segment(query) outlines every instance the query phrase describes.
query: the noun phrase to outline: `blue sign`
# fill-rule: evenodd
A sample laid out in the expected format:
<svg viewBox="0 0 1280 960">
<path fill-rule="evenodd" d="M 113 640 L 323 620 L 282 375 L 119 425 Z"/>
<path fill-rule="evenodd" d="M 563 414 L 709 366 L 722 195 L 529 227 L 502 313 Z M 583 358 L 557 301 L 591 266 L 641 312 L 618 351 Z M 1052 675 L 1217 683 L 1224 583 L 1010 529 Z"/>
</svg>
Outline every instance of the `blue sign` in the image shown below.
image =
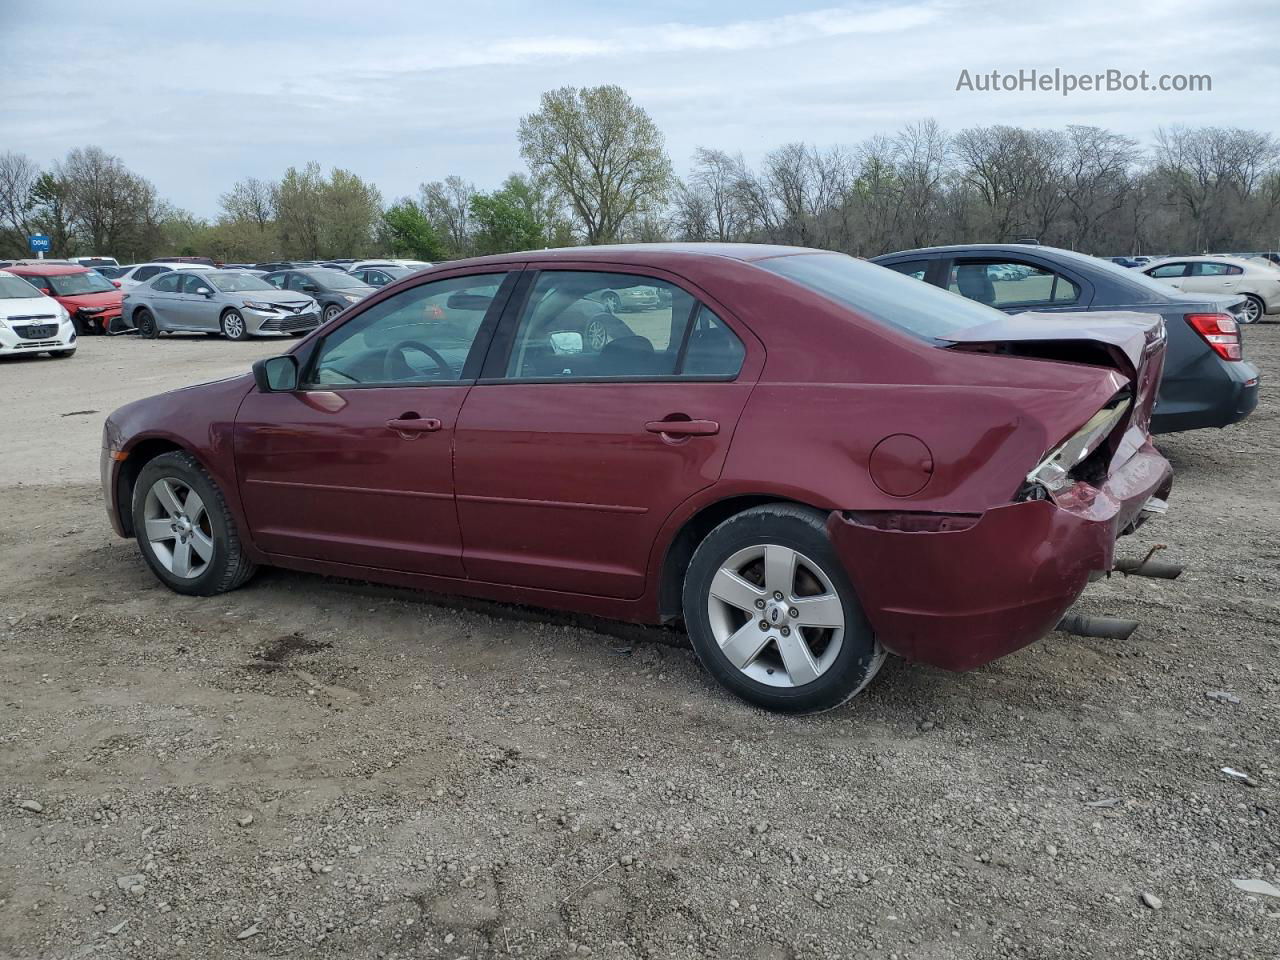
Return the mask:
<svg viewBox="0 0 1280 960">
<path fill-rule="evenodd" d="M 49 252 L 51 248 L 51 242 L 49 237 L 45 235 L 33 235 L 28 238 L 29 250 L 32 252 Z"/>
</svg>

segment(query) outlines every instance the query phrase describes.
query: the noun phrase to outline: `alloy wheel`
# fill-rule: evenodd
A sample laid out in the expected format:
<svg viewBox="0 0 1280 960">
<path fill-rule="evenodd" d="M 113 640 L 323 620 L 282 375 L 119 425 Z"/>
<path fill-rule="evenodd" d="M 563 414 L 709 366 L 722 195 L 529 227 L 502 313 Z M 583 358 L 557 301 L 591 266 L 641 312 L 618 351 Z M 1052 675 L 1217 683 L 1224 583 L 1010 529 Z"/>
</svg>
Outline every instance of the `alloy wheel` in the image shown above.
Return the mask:
<svg viewBox="0 0 1280 960">
<path fill-rule="evenodd" d="M 229 339 L 238 340 L 244 336 L 245 332 L 245 326 L 244 321 L 240 314 L 234 311 L 231 311 L 224 315 L 223 322 L 223 329 L 225 334 Z"/>
<path fill-rule="evenodd" d="M 193 580 L 203 574 L 213 558 L 214 544 L 210 517 L 202 499 L 196 491 L 176 478 L 160 478 L 149 489 L 144 503 L 145 533 L 153 554 L 162 566 L 176 577 Z"/>
<path fill-rule="evenodd" d="M 831 579 L 815 561 L 796 550 L 776 544 L 760 544 L 737 551 L 726 560 L 711 581 L 707 603 L 711 632 L 723 655 L 745 675 L 758 682 L 777 687 L 798 687 L 815 681 L 832 666 L 840 652 L 845 632 L 845 609 Z"/>
<path fill-rule="evenodd" d="M 325 324 L 329 324 L 333 322 L 341 311 L 340 308 L 335 305 L 329 305 L 324 311 L 322 321 Z"/>
<path fill-rule="evenodd" d="M 1259 302 L 1252 297 L 1248 297 L 1245 301 L 1241 318 L 1245 323 L 1251 324 L 1255 323 L 1261 318 L 1262 312 L 1262 308 Z"/>
<path fill-rule="evenodd" d="M 610 340 L 606 324 L 602 320 L 596 319 L 588 323 L 585 332 L 585 348 L 590 352 L 599 353 Z"/>
</svg>

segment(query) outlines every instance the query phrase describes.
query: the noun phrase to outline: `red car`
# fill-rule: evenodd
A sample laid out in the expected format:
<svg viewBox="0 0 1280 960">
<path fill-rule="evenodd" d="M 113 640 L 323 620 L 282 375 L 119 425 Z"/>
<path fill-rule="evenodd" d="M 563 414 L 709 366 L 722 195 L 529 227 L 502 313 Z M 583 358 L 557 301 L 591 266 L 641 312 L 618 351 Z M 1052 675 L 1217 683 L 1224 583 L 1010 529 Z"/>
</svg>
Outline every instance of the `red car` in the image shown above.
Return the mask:
<svg viewBox="0 0 1280 960">
<path fill-rule="evenodd" d="M 135 538 L 158 579 L 181 594 L 212 595 L 240 586 L 260 563 L 649 623 L 683 618 L 701 662 L 731 691 L 766 707 L 805 712 L 840 705 L 872 679 L 887 652 L 952 669 L 973 668 L 1032 642 L 1053 628 L 1095 572 L 1112 569 L 1115 538 L 1163 507 L 1172 473 L 1146 432 L 1165 350 L 1159 317 L 1010 316 L 872 264 L 817 250 L 749 245 L 644 245 L 543 251 L 454 262 L 391 283 L 250 374 L 135 402 L 114 412 L 104 427 L 103 481 L 108 513 L 118 535 Z M 635 314 L 603 314 L 600 291 L 657 287 L 665 306 Z M 588 343 L 582 333 L 595 317 L 609 322 L 604 343 Z"/>
<path fill-rule="evenodd" d="M 8 272 L 21 276 L 46 294 L 61 303 L 71 316 L 78 334 L 120 332 L 123 295 L 116 285 L 93 270 L 76 264 L 41 261 L 21 261 L 7 268 Z"/>
</svg>

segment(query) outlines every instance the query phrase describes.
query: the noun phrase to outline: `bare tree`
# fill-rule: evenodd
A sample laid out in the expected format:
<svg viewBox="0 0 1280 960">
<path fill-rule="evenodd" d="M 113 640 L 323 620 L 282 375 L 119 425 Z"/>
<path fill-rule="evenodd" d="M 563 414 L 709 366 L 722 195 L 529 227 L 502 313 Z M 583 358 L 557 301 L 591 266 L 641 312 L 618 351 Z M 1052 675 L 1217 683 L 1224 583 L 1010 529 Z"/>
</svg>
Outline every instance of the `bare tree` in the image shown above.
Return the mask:
<svg viewBox="0 0 1280 960">
<path fill-rule="evenodd" d="M 7 253 L 20 254 L 24 252 L 26 238 L 34 232 L 31 218 L 37 206 L 35 190 L 41 173 L 37 164 L 25 155 L 11 152 L 0 154 L 0 235 Z"/>
<path fill-rule="evenodd" d="M 229 191 L 221 195 L 219 201 L 226 218 L 232 221 L 243 221 L 255 224 L 260 231 L 265 231 L 275 218 L 277 200 L 278 184 L 253 177 L 248 177 L 235 183 Z"/>
<path fill-rule="evenodd" d="M 471 213 L 471 202 L 476 193 L 474 185 L 455 175 L 450 175 L 443 180 L 420 185 L 420 201 L 424 213 L 436 232 L 445 242 L 454 257 L 466 256 L 470 251 Z"/>
</svg>

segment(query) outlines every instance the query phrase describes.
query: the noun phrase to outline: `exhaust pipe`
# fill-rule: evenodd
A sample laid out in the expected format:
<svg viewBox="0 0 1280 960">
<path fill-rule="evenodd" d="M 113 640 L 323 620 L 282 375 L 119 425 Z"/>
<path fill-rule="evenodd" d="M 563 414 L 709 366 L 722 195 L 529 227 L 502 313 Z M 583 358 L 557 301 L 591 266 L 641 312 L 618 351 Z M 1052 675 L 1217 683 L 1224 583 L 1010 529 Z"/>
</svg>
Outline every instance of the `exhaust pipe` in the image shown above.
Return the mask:
<svg viewBox="0 0 1280 960">
<path fill-rule="evenodd" d="M 1135 576 L 1171 580 L 1177 579 L 1185 568 L 1180 564 L 1170 563 L 1148 559 L 1125 558 L 1117 561 L 1113 569 L 1127 576 Z"/>
<path fill-rule="evenodd" d="M 1177 579 L 1183 571 L 1183 565 L 1163 562 L 1152 559 L 1156 553 L 1167 548 L 1165 544 L 1155 544 L 1142 559 L 1128 558 L 1117 560 L 1113 568 L 1113 572 L 1119 572 L 1127 576 L 1131 575 L 1152 578 L 1172 580 Z"/>
<path fill-rule="evenodd" d="M 1067 613 L 1060 620 L 1054 629 L 1080 636 L 1106 639 L 1127 640 L 1139 626 L 1138 621 L 1107 617 L 1096 617 L 1079 614 Z"/>
</svg>

